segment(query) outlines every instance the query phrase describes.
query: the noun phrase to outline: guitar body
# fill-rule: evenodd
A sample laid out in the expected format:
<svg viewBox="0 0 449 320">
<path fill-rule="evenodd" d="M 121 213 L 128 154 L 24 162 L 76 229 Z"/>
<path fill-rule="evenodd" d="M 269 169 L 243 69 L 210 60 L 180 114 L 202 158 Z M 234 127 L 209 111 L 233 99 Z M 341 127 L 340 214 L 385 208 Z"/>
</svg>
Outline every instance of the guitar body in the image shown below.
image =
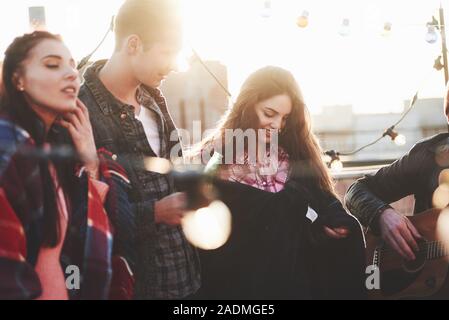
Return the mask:
<svg viewBox="0 0 449 320">
<path fill-rule="evenodd" d="M 381 238 L 368 233 L 366 237 L 367 245 L 366 255 L 367 259 L 367 265 L 377 265 L 380 276 L 380 289 L 369 290 L 369 296 L 373 299 L 449 299 L 449 282 L 447 278 L 449 267 L 449 212 L 436 209 L 431 209 L 423 213 L 410 217 L 410 220 L 424 238 L 422 242 L 418 243 L 420 250 L 416 255 L 417 259 L 411 262 L 405 260 L 390 248 L 384 244 Z"/>
</svg>

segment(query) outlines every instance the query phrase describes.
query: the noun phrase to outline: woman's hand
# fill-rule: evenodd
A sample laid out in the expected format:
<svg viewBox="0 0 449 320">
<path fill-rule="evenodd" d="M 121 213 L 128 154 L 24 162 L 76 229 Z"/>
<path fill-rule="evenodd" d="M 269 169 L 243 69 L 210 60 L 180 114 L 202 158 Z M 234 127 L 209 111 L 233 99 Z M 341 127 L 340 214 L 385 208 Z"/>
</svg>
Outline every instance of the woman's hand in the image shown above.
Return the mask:
<svg viewBox="0 0 449 320">
<path fill-rule="evenodd" d="M 324 231 L 327 236 L 334 239 L 342 239 L 346 238 L 349 234 L 349 230 L 348 229 L 343 227 L 337 228 L 331 228 L 324 226 Z"/>
<path fill-rule="evenodd" d="M 87 108 L 78 98 L 77 100 L 77 107 L 74 112 L 64 114 L 62 118 L 58 120 L 58 123 L 69 131 L 75 148 L 88 172 L 91 177 L 98 178 L 99 164 L 95 142 Z"/>
</svg>

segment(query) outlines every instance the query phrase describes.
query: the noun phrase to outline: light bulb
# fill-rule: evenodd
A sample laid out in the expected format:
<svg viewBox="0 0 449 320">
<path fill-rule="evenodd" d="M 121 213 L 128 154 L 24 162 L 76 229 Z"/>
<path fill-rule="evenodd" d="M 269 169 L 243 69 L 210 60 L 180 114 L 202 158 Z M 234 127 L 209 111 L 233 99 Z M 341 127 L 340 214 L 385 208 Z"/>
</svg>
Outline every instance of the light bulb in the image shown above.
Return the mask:
<svg viewBox="0 0 449 320">
<path fill-rule="evenodd" d="M 332 161 L 332 157 L 330 155 L 326 154 L 324 154 L 322 158 L 323 161 L 327 163 L 330 163 Z"/>
<path fill-rule="evenodd" d="M 333 160 L 330 165 L 331 170 L 334 172 L 341 172 L 343 168 L 343 162 L 342 164 L 341 160 Z"/>
<path fill-rule="evenodd" d="M 383 135 L 383 137 L 388 136 L 394 141 L 397 146 L 401 146 L 405 145 L 406 141 L 405 135 L 399 134 L 394 130 L 395 126 L 389 127 L 391 128 L 386 129 Z"/>
<path fill-rule="evenodd" d="M 392 27 L 392 23 L 390 22 L 386 22 L 385 21 L 383 30 L 381 35 L 386 37 L 390 35 L 391 33 Z"/>
<path fill-rule="evenodd" d="M 46 24 L 46 8 L 43 6 L 30 6 L 32 7 L 28 7 L 29 19 L 30 26 L 32 31 L 44 31 L 47 29 Z"/>
<path fill-rule="evenodd" d="M 430 44 L 434 44 L 438 39 L 438 35 L 436 31 L 435 30 L 435 26 L 431 25 L 428 25 L 427 28 L 427 32 L 425 36 L 425 40 Z"/>
<path fill-rule="evenodd" d="M 271 2 L 270 0 L 266 0 L 265 2 L 264 0 L 264 8 L 262 10 L 261 15 L 263 18 L 267 18 L 271 17 L 272 11 L 271 6 Z"/>
<path fill-rule="evenodd" d="M 344 18 L 346 19 L 343 19 L 342 24 L 340 28 L 339 33 L 342 36 L 348 36 L 350 33 L 350 20 L 348 18 Z"/>
<path fill-rule="evenodd" d="M 172 168 L 172 165 L 169 160 L 163 158 L 153 157 L 147 157 L 144 161 L 144 166 L 147 171 L 155 172 L 161 174 L 165 174 L 169 173 Z"/>
<path fill-rule="evenodd" d="M 309 12 L 305 10 L 304 10 L 302 14 L 298 17 L 297 22 L 297 26 L 301 28 L 306 28 L 308 26 L 309 20 L 308 21 Z"/>
<path fill-rule="evenodd" d="M 402 146 L 406 144 L 406 137 L 404 135 L 400 134 L 398 134 L 394 139 L 395 144 L 398 146 Z"/>
</svg>

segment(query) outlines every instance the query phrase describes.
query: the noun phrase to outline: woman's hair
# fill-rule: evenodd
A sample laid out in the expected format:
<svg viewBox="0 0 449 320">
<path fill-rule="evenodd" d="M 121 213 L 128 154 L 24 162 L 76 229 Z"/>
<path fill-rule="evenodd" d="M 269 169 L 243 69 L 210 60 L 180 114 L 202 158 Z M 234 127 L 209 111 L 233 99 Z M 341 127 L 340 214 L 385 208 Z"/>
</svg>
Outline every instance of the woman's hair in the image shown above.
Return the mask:
<svg viewBox="0 0 449 320">
<path fill-rule="evenodd" d="M 216 130 L 212 135 L 201 142 L 199 149 L 204 150 L 212 148 L 217 141 L 224 144 L 225 138 L 225 130 L 230 129 L 256 129 L 260 124 L 255 109 L 256 104 L 277 95 L 287 94 L 290 98 L 292 103 L 292 110 L 286 121 L 285 126 L 279 134 L 279 144 L 288 154 L 292 168 L 303 168 L 299 170 L 309 170 L 305 174 L 313 177 L 322 190 L 334 193 L 332 178 L 322 158 L 322 152 L 317 139 L 311 130 L 311 123 L 309 114 L 299 87 L 293 75 L 288 70 L 273 66 L 267 66 L 252 73 L 244 83 L 235 103 L 227 112 L 221 120 Z M 297 169 L 292 174 L 298 173 Z"/>
<path fill-rule="evenodd" d="M 33 49 L 44 40 L 53 40 L 62 41 L 61 37 L 44 31 L 35 31 L 35 32 L 18 37 L 10 44 L 5 53 L 5 58 L 3 62 L 2 85 L 2 94 L 0 97 L 0 111 L 16 124 L 26 130 L 34 140 L 38 148 L 42 147 L 45 140 L 45 130 L 42 130 L 42 123 L 38 116 L 27 103 L 23 92 L 18 90 L 16 81 L 17 75 L 24 72 L 23 62 L 29 57 Z M 57 245 L 61 236 L 59 220 L 59 212 L 57 208 L 55 187 L 48 168 L 49 162 L 45 159 L 40 159 L 39 164 L 43 188 L 43 205 L 44 209 L 43 222 L 43 246 L 53 247 Z M 58 175 L 58 179 L 66 195 L 72 196 L 70 190 L 75 187 L 74 161 L 55 161 L 54 164 Z M 65 132 L 56 139 L 61 139 L 67 133 Z M 57 141 L 47 141 L 54 145 Z M 47 93 L 41 92 L 44 96 Z"/>
</svg>

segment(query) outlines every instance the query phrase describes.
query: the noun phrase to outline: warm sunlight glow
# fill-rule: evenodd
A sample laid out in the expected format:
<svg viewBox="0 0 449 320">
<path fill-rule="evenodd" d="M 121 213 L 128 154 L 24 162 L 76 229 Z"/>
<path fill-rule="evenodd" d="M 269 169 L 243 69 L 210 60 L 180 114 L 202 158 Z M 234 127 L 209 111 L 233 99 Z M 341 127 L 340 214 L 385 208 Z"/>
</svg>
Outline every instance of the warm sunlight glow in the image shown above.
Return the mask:
<svg viewBox="0 0 449 320">
<path fill-rule="evenodd" d="M 356 112 L 376 113 L 402 111 L 404 99 L 408 99 L 421 87 L 420 97 L 441 97 L 444 91 L 443 74 L 432 69 L 433 62 L 441 50 L 441 37 L 434 38 L 433 31 L 426 26 L 433 16 L 438 17 L 439 0 L 416 1 L 398 0 L 392 1 L 344 0 L 340 1 L 324 0 L 180 0 L 184 19 L 184 30 L 187 53 L 193 47 L 203 59 L 218 60 L 227 66 L 230 91 L 235 95 L 246 76 L 255 69 L 268 64 L 280 65 L 293 71 L 301 86 L 308 105 L 312 112 L 319 112 L 323 106 L 351 104 Z M 48 30 L 62 34 L 77 60 L 86 55 L 98 44 L 108 27 L 111 18 L 124 0 L 18 0 L 0 2 L 0 27 L 2 31 L 0 46 L 2 53 L 14 37 L 29 30 L 28 6 L 45 6 Z M 106 58 L 113 49 L 113 37 L 112 34 L 95 55 L 93 59 Z M 449 1 L 442 1 L 446 14 L 446 21 L 449 21 Z M 186 59 L 182 59 L 181 71 L 187 68 Z"/>
</svg>

